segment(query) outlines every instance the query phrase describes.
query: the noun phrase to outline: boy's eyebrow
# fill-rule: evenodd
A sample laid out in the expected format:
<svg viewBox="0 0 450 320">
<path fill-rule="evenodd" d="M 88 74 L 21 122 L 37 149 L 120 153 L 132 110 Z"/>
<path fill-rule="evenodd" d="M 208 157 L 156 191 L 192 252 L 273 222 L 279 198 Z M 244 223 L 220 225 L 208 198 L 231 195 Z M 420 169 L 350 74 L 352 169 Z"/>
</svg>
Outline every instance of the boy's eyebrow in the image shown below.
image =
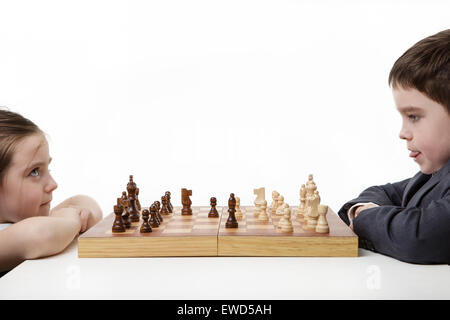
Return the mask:
<svg viewBox="0 0 450 320">
<path fill-rule="evenodd" d="M 422 111 L 423 109 L 419 107 L 411 106 L 405 106 L 403 107 L 399 107 L 397 108 L 399 112 L 415 112 Z"/>
<path fill-rule="evenodd" d="M 34 162 L 30 164 L 27 168 L 28 169 L 29 169 L 37 167 L 48 164 L 44 161 L 36 161 L 38 162 Z M 49 164 L 51 163 L 52 159 L 50 156 L 48 163 Z"/>
</svg>

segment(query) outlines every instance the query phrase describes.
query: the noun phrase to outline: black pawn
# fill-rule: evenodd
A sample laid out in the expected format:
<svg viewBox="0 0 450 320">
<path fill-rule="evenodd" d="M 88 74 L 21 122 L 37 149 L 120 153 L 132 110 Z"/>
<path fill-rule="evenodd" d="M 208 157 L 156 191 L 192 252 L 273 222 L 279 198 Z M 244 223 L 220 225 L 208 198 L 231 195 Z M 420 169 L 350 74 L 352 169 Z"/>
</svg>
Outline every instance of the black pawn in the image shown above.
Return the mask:
<svg viewBox="0 0 450 320">
<path fill-rule="evenodd" d="M 122 217 L 122 214 L 124 210 L 124 208 L 121 204 L 121 200 L 119 197 L 117 200 L 118 205 L 114 205 L 114 207 L 115 219 L 113 224 L 112 231 L 114 233 L 116 233 L 125 232 L 126 230 Z"/>
<path fill-rule="evenodd" d="M 156 207 L 156 215 L 160 223 L 161 222 L 164 220 L 162 215 L 161 214 L 161 205 L 159 201 L 155 201 L 155 203 L 154 203 Z"/>
<path fill-rule="evenodd" d="M 148 220 L 149 220 L 149 216 L 150 212 L 146 209 L 145 208 L 142 212 L 143 222 L 141 226 L 140 231 L 142 233 L 147 233 L 152 232 L 152 228 L 149 223 Z"/>
<path fill-rule="evenodd" d="M 216 210 L 217 201 L 215 197 L 211 197 L 210 200 L 210 202 L 211 208 L 209 212 L 208 217 L 219 217 L 219 215 L 217 209 Z"/>
<path fill-rule="evenodd" d="M 150 208 L 150 213 L 151 217 L 150 219 L 150 223 L 153 228 L 159 227 L 160 224 L 156 215 L 156 206 L 152 205 Z"/>
<path fill-rule="evenodd" d="M 163 215 L 169 215 L 168 202 L 166 196 L 162 196 L 161 199 L 162 206 L 161 207 L 160 214 Z"/>
<path fill-rule="evenodd" d="M 225 225 L 226 228 L 238 228 L 238 224 L 237 220 L 235 216 L 236 199 L 235 198 L 234 193 L 231 193 L 228 202 L 229 210 L 228 208 L 229 216 Z"/>
<path fill-rule="evenodd" d="M 167 203 L 168 201 L 167 205 L 169 212 L 169 213 L 173 213 L 173 205 L 171 203 L 171 194 L 168 190 L 167 192 L 166 190 L 165 195 L 167 199 Z"/>
</svg>

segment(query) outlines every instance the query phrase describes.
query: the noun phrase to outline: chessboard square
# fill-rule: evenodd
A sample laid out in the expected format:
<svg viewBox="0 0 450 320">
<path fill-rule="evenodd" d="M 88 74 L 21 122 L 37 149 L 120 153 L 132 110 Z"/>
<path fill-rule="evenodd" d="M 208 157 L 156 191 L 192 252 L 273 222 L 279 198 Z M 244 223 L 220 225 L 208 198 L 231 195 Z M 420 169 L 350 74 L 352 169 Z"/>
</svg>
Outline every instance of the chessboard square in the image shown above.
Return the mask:
<svg viewBox="0 0 450 320">
<path fill-rule="evenodd" d="M 247 229 L 274 229 L 274 226 L 270 224 L 249 224 L 248 226 L 247 224 Z"/>
<path fill-rule="evenodd" d="M 173 228 L 167 228 L 162 232 L 165 233 L 190 233 L 192 230 L 192 228 L 177 228 L 179 229 Z"/>
<path fill-rule="evenodd" d="M 219 218 L 211 218 L 205 217 L 207 218 L 201 217 L 203 218 L 198 218 L 197 217 L 196 222 L 201 223 L 215 223 L 219 221 Z"/>
<path fill-rule="evenodd" d="M 217 229 L 216 225 L 211 225 L 205 224 L 203 225 L 196 225 L 192 228 L 195 229 L 209 230 L 213 230 Z"/>
</svg>

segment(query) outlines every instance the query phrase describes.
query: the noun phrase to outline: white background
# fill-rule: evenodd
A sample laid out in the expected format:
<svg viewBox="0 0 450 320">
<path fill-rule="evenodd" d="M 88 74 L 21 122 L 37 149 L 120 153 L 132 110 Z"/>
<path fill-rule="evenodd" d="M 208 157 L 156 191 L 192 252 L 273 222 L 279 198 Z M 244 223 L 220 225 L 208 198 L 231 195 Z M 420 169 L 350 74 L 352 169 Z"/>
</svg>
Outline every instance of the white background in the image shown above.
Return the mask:
<svg viewBox="0 0 450 320">
<path fill-rule="evenodd" d="M 398 138 L 400 122 L 387 81 L 390 68 L 401 54 L 422 38 L 449 28 L 450 1 L 169 1 L 0 1 L 0 105 L 31 119 L 47 133 L 53 158 L 52 173 L 59 185 L 53 196 L 55 205 L 71 195 L 82 193 L 95 197 L 106 214 L 111 212 L 116 199 L 125 188 L 131 173 L 141 191 L 140 198 L 143 205 L 149 205 L 170 189 L 174 205 L 180 205 L 180 188 L 193 189 L 192 205 L 208 205 L 210 196 L 217 196 L 219 205 L 226 205 L 230 191 L 240 197 L 242 205 L 254 203 L 253 189 L 264 186 L 269 204 L 272 190 L 278 190 L 289 204 L 297 205 L 300 185 L 306 182 L 308 173 L 313 173 L 323 202 L 336 211 L 346 202 L 371 185 L 397 181 L 413 176 L 419 169 L 409 157 L 405 143 Z"/>
</svg>

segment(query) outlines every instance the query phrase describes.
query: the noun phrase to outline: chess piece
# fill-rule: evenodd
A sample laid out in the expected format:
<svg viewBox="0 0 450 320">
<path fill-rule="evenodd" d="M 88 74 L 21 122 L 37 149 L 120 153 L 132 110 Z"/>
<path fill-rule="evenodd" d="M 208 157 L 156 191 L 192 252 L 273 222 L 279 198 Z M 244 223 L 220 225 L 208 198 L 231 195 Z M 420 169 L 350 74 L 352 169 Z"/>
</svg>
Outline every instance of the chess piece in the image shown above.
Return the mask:
<svg viewBox="0 0 450 320">
<path fill-rule="evenodd" d="M 219 217 L 219 214 L 216 208 L 217 202 L 216 198 L 211 196 L 210 201 L 211 208 L 208 214 L 208 217 Z"/>
<path fill-rule="evenodd" d="M 319 205 L 318 209 L 319 217 L 317 225 L 315 231 L 318 233 L 329 233 L 329 226 L 327 221 L 326 216 L 328 210 L 328 206 L 326 205 Z"/>
<path fill-rule="evenodd" d="M 162 204 L 160 212 L 161 215 L 169 215 L 168 202 L 166 197 L 165 195 L 161 197 L 161 202 Z"/>
<path fill-rule="evenodd" d="M 275 210 L 275 214 L 278 215 L 283 215 L 284 203 L 284 196 L 280 195 L 278 198 L 277 203 L 277 208 Z"/>
<path fill-rule="evenodd" d="M 123 222 L 126 228 L 131 228 L 131 222 L 129 216 L 130 215 L 128 211 L 129 202 L 128 197 L 125 191 L 123 193 L 122 191 L 122 196 L 120 202 L 124 209 L 124 213 L 122 216 Z"/>
<path fill-rule="evenodd" d="M 272 203 L 270 205 L 270 211 L 271 213 L 275 213 L 277 206 L 278 208 L 277 204 L 278 198 L 280 195 L 277 191 L 273 191 L 272 194 Z"/>
<path fill-rule="evenodd" d="M 155 201 L 154 203 L 156 207 L 156 217 L 157 217 L 159 222 L 161 223 L 164 220 L 162 215 L 161 214 L 161 203 L 159 201 Z"/>
<path fill-rule="evenodd" d="M 121 202 L 121 198 L 118 198 L 117 201 L 117 205 L 114 205 L 114 207 L 115 219 L 112 228 L 112 232 L 115 233 L 125 232 L 126 230 L 122 217 L 122 214 L 124 210 L 124 208 Z"/>
<path fill-rule="evenodd" d="M 156 210 L 156 205 L 153 204 L 150 208 L 150 223 L 151 227 L 155 228 L 159 227 L 160 224 L 157 217 Z"/>
<path fill-rule="evenodd" d="M 192 190 L 188 190 L 184 188 L 182 189 L 181 190 L 181 200 L 183 207 L 181 213 L 183 215 L 192 215 L 192 211 L 191 206 L 192 202 L 189 197 L 190 196 L 192 196 Z"/>
<path fill-rule="evenodd" d="M 140 215 L 136 204 L 136 188 L 137 190 L 136 184 L 133 180 L 133 175 L 129 175 L 129 181 L 127 185 L 128 197 L 129 202 L 128 211 L 131 222 L 139 222 Z"/>
<path fill-rule="evenodd" d="M 173 206 L 171 202 L 171 195 L 170 191 L 166 191 L 165 194 L 167 201 L 167 206 L 169 213 L 173 213 Z"/>
<path fill-rule="evenodd" d="M 261 209 L 260 205 L 255 205 L 253 213 L 255 218 L 258 218 L 261 212 Z"/>
<path fill-rule="evenodd" d="M 234 193 L 231 193 L 228 201 L 228 205 L 229 209 L 228 208 L 229 216 L 225 225 L 226 228 L 238 228 L 238 223 L 235 216 L 236 199 L 235 198 Z"/>
<path fill-rule="evenodd" d="M 290 206 L 282 200 L 280 201 L 283 201 L 283 203 L 278 207 L 276 211 L 276 215 L 280 216 L 284 215 L 284 209 Z M 284 200 L 284 197 L 283 198 Z"/>
<path fill-rule="evenodd" d="M 318 207 L 320 203 L 320 198 L 318 194 L 318 191 L 316 191 L 311 195 L 307 196 L 307 203 L 309 203 L 308 207 L 307 208 L 307 224 L 306 228 L 310 230 L 315 230 L 317 224 L 318 216 Z"/>
<path fill-rule="evenodd" d="M 269 217 L 267 213 L 267 202 L 265 199 L 264 202 L 260 208 L 259 213 L 258 220 L 261 221 L 269 221 Z"/>
<path fill-rule="evenodd" d="M 284 210 L 283 222 L 281 226 L 280 231 L 284 233 L 288 233 L 293 232 L 293 229 L 291 217 L 291 209 L 288 207 L 287 206 Z"/>
<path fill-rule="evenodd" d="M 143 223 L 142 224 L 140 230 L 141 233 L 147 233 L 152 232 L 152 228 L 148 222 L 150 213 L 147 209 L 144 209 L 142 212 Z"/>
<path fill-rule="evenodd" d="M 302 184 L 300 191 L 300 205 L 297 212 L 297 215 L 300 219 L 304 219 L 304 215 L 306 206 L 306 189 L 305 184 Z"/>
<path fill-rule="evenodd" d="M 240 199 L 239 197 L 235 197 L 236 199 L 236 209 L 235 216 L 238 220 L 243 218 L 242 212 L 240 206 Z"/>
<path fill-rule="evenodd" d="M 262 188 L 254 189 L 254 193 L 257 197 L 254 202 L 255 207 L 254 214 L 255 217 L 258 217 L 261 211 L 261 207 L 265 200 L 265 189 L 264 187 L 260 187 Z"/>
<path fill-rule="evenodd" d="M 138 198 L 139 192 L 139 188 L 136 188 L 136 206 L 138 211 L 140 212 L 142 208 L 141 209 L 141 205 L 140 202 Z"/>
</svg>

